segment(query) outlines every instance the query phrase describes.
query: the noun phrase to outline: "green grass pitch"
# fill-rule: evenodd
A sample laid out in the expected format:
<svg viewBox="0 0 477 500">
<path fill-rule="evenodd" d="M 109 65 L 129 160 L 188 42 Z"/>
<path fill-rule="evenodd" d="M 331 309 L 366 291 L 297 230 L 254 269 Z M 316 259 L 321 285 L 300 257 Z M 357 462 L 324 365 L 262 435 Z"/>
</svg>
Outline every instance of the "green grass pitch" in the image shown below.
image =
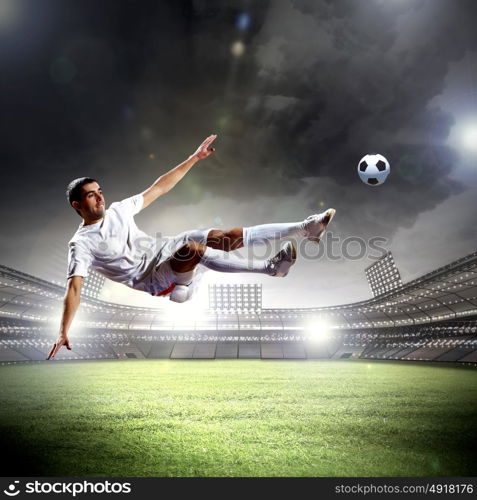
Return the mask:
<svg viewBox="0 0 477 500">
<path fill-rule="evenodd" d="M 236 360 L 185 361 L 173 360 L 126 360 L 8 365 L 0 367 L 0 442 L 3 456 L 9 460 L 2 468 L 5 476 L 284 476 L 476 476 L 477 410 L 477 370 L 435 365 L 356 361 L 282 361 Z"/>
</svg>

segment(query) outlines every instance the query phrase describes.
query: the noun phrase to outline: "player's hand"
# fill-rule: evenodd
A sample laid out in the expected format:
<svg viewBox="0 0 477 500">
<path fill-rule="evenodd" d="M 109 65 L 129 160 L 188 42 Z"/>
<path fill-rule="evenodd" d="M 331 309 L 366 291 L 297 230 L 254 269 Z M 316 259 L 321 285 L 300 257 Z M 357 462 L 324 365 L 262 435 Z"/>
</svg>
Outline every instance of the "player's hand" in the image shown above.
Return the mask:
<svg viewBox="0 0 477 500">
<path fill-rule="evenodd" d="M 206 158 L 210 155 L 216 151 L 216 149 L 212 147 L 213 148 L 208 149 L 208 148 L 213 141 L 217 138 L 217 135 L 211 135 L 205 139 L 196 151 L 193 156 L 195 156 L 199 159 L 203 159 Z"/>
<path fill-rule="evenodd" d="M 68 335 L 60 335 L 57 340 L 50 352 L 46 360 L 48 360 L 54 357 L 62 346 L 64 345 L 68 350 L 71 350 L 71 347 L 70 342 L 67 336 Z"/>
</svg>

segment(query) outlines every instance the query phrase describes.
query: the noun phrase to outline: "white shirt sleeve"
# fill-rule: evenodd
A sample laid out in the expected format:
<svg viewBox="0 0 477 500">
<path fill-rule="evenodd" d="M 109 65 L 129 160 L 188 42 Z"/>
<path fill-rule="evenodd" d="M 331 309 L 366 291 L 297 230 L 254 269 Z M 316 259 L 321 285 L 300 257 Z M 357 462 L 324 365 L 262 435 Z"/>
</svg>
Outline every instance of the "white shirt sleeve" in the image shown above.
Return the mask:
<svg viewBox="0 0 477 500">
<path fill-rule="evenodd" d="M 140 212 L 142 209 L 144 200 L 143 196 L 140 192 L 139 194 L 133 196 L 125 199 L 110 206 L 112 209 L 115 204 L 115 208 L 121 212 L 133 216 Z"/>
<path fill-rule="evenodd" d="M 76 242 L 69 242 L 68 262 L 67 279 L 73 276 L 81 276 L 85 278 L 88 276 L 88 271 L 91 265 L 93 258 L 92 254 L 85 247 L 80 244 Z"/>
</svg>

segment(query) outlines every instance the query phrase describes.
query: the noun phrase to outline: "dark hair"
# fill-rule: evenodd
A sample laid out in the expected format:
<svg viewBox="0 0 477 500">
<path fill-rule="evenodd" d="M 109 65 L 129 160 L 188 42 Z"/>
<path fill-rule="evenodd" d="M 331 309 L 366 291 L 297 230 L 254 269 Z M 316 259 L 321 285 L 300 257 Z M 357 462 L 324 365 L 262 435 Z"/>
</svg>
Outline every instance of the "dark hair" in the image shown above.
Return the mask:
<svg viewBox="0 0 477 500">
<path fill-rule="evenodd" d="M 94 179 L 89 177 L 82 177 L 74 180 L 69 183 L 66 190 L 66 196 L 70 206 L 73 201 L 81 201 L 81 189 L 83 185 L 94 182 L 98 182 Z M 77 213 L 81 216 L 81 213 L 75 209 Z"/>
</svg>

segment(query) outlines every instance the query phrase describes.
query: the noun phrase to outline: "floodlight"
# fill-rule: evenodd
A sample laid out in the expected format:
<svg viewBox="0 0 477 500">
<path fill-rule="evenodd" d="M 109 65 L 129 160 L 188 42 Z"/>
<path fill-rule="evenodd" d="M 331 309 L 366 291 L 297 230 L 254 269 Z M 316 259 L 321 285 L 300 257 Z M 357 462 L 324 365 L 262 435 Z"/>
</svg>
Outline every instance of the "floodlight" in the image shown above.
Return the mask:
<svg viewBox="0 0 477 500">
<path fill-rule="evenodd" d="M 325 341 L 329 339 L 331 333 L 332 325 L 328 322 L 324 320 L 320 319 L 321 320 L 317 320 L 309 322 L 306 327 L 306 332 L 307 336 L 310 340 L 317 341 Z"/>
</svg>

